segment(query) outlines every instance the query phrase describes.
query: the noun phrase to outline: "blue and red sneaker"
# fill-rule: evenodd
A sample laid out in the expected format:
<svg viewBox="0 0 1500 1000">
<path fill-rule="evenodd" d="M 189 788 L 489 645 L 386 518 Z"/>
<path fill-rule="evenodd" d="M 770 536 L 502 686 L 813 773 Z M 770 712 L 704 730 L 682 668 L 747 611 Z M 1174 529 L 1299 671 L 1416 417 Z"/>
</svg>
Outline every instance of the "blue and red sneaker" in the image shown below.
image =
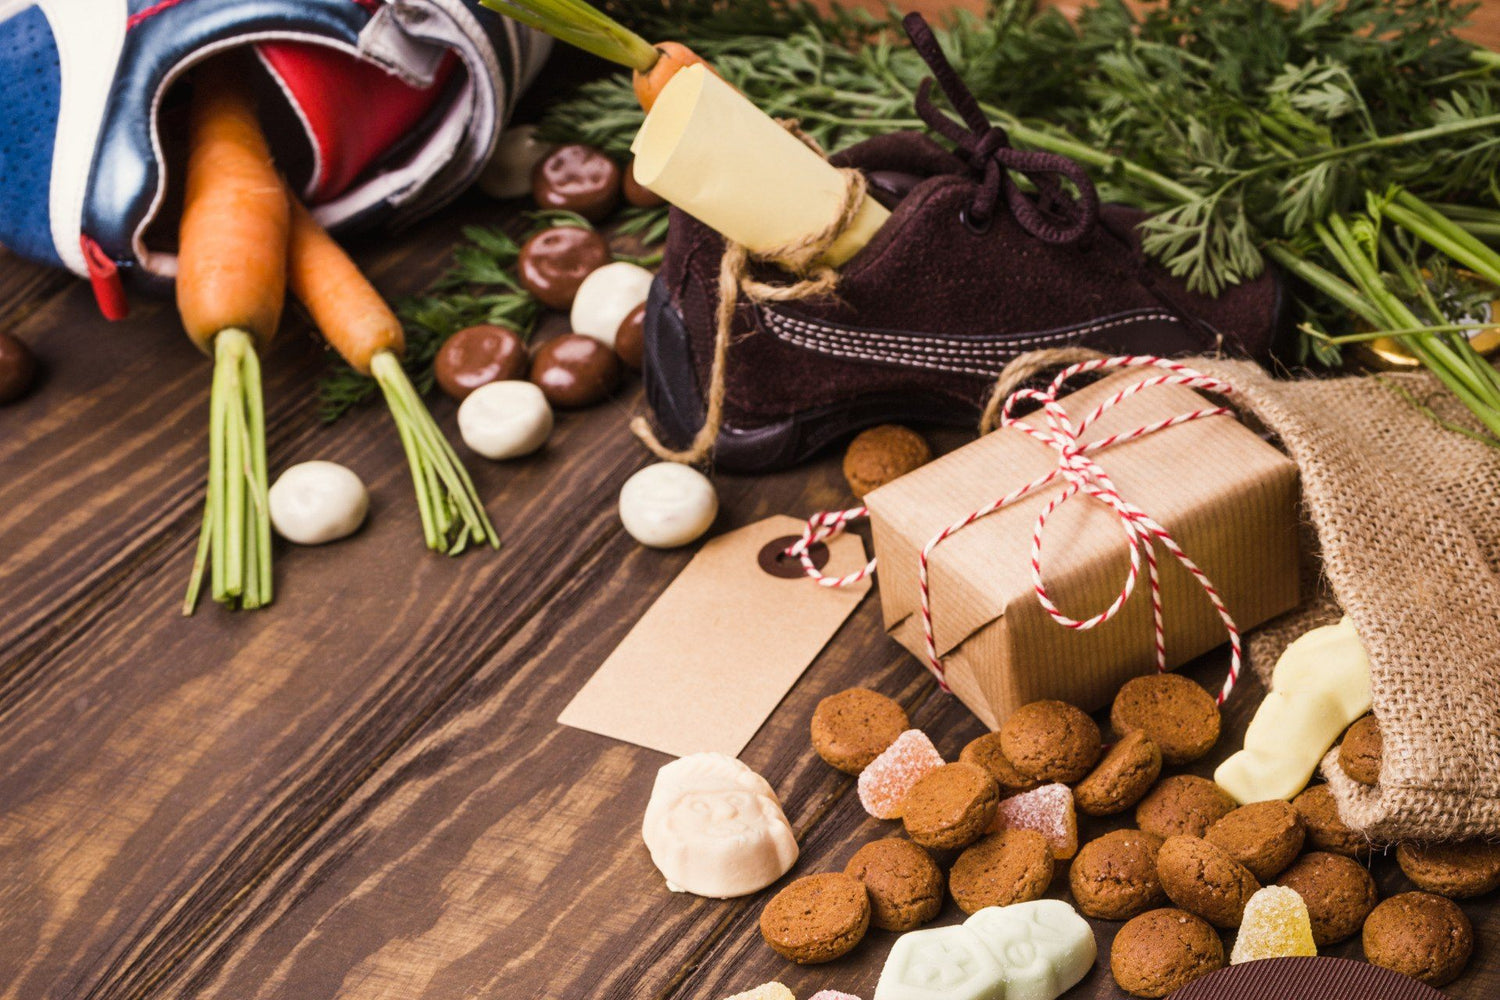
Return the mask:
<svg viewBox="0 0 1500 1000">
<path fill-rule="evenodd" d="M 241 48 L 246 85 L 257 88 L 278 163 L 324 225 L 337 229 L 412 218 L 442 206 L 479 174 L 521 90 L 536 75 L 551 40 L 465 0 L 0 0 L 0 210 L 0 243 L 19 254 L 90 278 L 106 315 L 124 314 L 124 286 L 166 288 L 175 273 L 172 159 L 175 82 L 200 61 Z"/>
</svg>

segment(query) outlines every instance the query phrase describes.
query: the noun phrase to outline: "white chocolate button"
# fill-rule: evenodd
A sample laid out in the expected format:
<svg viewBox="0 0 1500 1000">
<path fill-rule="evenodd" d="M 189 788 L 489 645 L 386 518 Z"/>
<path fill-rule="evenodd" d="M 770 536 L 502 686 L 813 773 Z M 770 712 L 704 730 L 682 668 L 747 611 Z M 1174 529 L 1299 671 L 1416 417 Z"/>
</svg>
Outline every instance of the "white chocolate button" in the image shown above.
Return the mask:
<svg viewBox="0 0 1500 1000">
<path fill-rule="evenodd" d="M 664 462 L 645 467 L 634 474 L 622 486 L 619 502 L 620 518 L 627 532 L 643 545 L 656 548 L 672 548 L 688 544 L 707 532 L 717 514 L 718 502 L 714 486 L 707 477 L 689 466 L 670 462 Z"/>
<path fill-rule="evenodd" d="M 1215 772 L 1214 780 L 1240 803 L 1277 799 L 1289 800 L 1304 789 L 1321 759 L 1347 726 L 1371 709 L 1370 662 L 1349 617 L 1334 625 L 1311 630 L 1289 645 L 1278 661 L 1271 676 L 1271 688 L 1247 728 L 1243 749 L 1224 761 Z"/>
<path fill-rule="evenodd" d="M 461 436 L 467 446 L 484 457 L 496 460 L 513 458 L 529 454 L 540 448 L 550 436 L 554 422 L 553 414 L 541 389 L 529 381 L 507 380 L 485 384 L 469 394 L 459 406 L 457 418 Z"/>
<path fill-rule="evenodd" d="M 873 1000 L 1055 1000 L 1085 976 L 1096 959 L 1096 942 L 1090 926 L 1070 905 L 1058 900 L 1041 900 L 979 910 L 961 925 L 903 933 L 892 948 L 879 979 Z"/>
<path fill-rule="evenodd" d="M 720 753 L 697 753 L 665 765 L 659 770 L 643 820 L 643 838 L 653 861 L 673 891 L 683 891 L 711 898 L 730 898 L 754 893 L 776 881 L 794 864 L 799 854 L 795 836 L 769 783 L 740 761 Z"/>
<path fill-rule="evenodd" d="M 531 176 L 535 165 L 547 156 L 555 147 L 538 139 L 536 125 L 522 125 L 505 129 L 497 140 L 495 150 L 477 181 L 479 189 L 491 197 L 502 199 L 519 197 L 530 193 L 532 189 Z"/>
<path fill-rule="evenodd" d="M 573 332 L 588 335 L 613 348 L 618 329 L 626 317 L 646 300 L 653 278 L 652 272 L 633 263 L 617 261 L 591 271 L 579 287 L 571 308 L 570 321 Z"/>
<path fill-rule="evenodd" d="M 269 516 L 276 533 L 294 543 L 304 545 L 319 545 L 348 536 L 360 527 L 368 510 L 368 493 L 360 478 L 348 468 L 333 462 L 315 460 L 291 466 L 282 473 L 268 491 Z"/>
</svg>

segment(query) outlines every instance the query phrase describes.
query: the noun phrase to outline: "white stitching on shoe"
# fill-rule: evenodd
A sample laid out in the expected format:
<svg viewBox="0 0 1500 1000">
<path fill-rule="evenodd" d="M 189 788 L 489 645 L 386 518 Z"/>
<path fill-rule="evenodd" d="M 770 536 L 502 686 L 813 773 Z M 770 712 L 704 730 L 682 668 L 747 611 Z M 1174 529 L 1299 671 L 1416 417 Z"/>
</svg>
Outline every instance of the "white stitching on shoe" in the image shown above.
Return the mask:
<svg viewBox="0 0 1500 1000">
<path fill-rule="evenodd" d="M 964 374 L 995 376 L 1003 367 L 1003 363 L 1018 354 L 1020 347 L 1068 341 L 1102 331 L 1136 323 L 1157 321 L 1176 322 L 1178 317 L 1162 312 L 1149 312 L 1042 335 L 1012 339 L 1002 342 L 941 346 L 942 335 L 924 337 L 876 331 L 852 330 L 789 316 L 763 308 L 760 312 L 771 334 L 787 343 L 828 355 Z M 949 361 L 995 362 L 997 366 L 978 367 L 940 362 Z"/>
</svg>

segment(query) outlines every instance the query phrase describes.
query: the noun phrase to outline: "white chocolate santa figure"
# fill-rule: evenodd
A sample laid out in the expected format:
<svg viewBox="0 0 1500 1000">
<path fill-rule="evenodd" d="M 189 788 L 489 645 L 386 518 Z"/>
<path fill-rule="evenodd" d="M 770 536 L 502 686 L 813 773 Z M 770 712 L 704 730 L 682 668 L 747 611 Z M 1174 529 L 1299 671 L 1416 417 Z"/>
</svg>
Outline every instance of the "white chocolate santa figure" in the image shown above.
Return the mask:
<svg viewBox="0 0 1500 1000">
<path fill-rule="evenodd" d="M 668 888 L 711 898 L 728 898 L 751 894 L 773 883 L 795 863 L 799 853 L 794 834 L 769 783 L 739 760 L 721 753 L 700 753 L 684 757 L 660 768 L 644 816 L 643 837 L 654 863 L 666 879 Z"/>
</svg>

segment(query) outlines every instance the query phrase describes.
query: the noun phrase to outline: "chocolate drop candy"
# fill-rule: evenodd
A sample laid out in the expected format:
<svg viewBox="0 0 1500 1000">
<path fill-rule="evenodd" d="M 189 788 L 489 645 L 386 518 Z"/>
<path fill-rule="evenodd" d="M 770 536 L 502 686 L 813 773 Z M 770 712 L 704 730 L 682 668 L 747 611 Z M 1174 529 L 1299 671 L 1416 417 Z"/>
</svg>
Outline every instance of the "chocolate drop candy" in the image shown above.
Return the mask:
<svg viewBox="0 0 1500 1000">
<path fill-rule="evenodd" d="M 550 404 L 559 408 L 578 408 L 593 405 L 608 397 L 617 387 L 621 375 L 619 358 L 614 351 L 593 338 L 568 332 L 547 342 L 536 352 L 529 379 L 540 388 Z"/>
<path fill-rule="evenodd" d="M 561 226 L 543 230 L 530 238 L 522 247 L 518 259 L 518 273 L 521 284 L 542 303 L 556 310 L 569 309 L 580 285 L 590 272 L 612 261 L 608 243 L 602 235 L 595 231 L 576 226 Z"/>
<path fill-rule="evenodd" d="M 644 208 L 656 207 L 665 204 L 665 200 L 654 192 L 640 184 L 635 178 L 633 158 L 624 172 L 623 185 L 623 192 L 625 200 L 632 206 Z"/>
<path fill-rule="evenodd" d="M 541 209 L 572 211 L 593 222 L 600 222 L 613 211 L 620 197 L 623 173 L 615 162 L 594 148 L 580 144 L 570 144 L 558 148 L 535 166 L 532 175 L 532 195 Z"/>
<path fill-rule="evenodd" d="M 524 343 L 517 333 L 507 328 L 493 325 L 478 325 L 457 331 L 444 342 L 434 360 L 435 377 L 442 390 L 456 401 L 462 401 L 476 389 L 491 382 L 523 379 L 530 363 Z"/>
<path fill-rule="evenodd" d="M 25 343 L 8 334 L 0 333 L 0 405 L 4 405 L 19 399 L 28 391 L 34 380 L 37 366 L 34 355 Z"/>
<path fill-rule="evenodd" d="M 644 331 L 646 304 L 642 302 L 630 312 L 621 323 L 615 336 L 614 347 L 624 364 L 632 370 L 638 372 L 642 370 L 644 354 Z"/>
</svg>

